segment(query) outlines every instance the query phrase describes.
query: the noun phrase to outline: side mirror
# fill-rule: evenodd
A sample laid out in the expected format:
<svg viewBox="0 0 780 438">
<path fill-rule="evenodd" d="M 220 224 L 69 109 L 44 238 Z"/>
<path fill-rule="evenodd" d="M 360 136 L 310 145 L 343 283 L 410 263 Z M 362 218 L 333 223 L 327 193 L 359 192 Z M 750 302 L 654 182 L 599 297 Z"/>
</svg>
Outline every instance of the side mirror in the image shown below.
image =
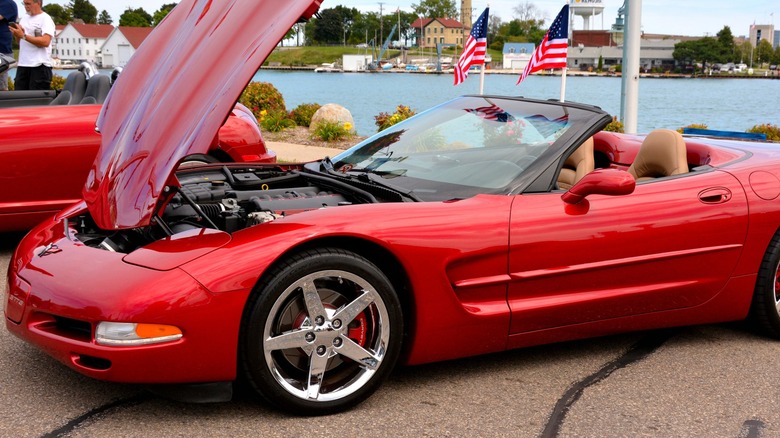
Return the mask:
<svg viewBox="0 0 780 438">
<path fill-rule="evenodd" d="M 615 169 L 597 169 L 586 175 L 569 190 L 562 195 L 562 200 L 568 204 L 577 204 L 583 201 L 589 195 L 596 194 L 617 196 L 630 194 L 634 191 L 636 183 L 634 178 L 628 172 Z"/>
</svg>

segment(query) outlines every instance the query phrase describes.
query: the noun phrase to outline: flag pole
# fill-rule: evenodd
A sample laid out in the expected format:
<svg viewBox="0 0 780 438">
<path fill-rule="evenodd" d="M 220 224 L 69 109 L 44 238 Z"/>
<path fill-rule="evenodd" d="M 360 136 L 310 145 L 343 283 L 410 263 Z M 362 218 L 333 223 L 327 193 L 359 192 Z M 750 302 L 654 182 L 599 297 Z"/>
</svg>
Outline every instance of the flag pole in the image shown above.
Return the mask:
<svg viewBox="0 0 780 438">
<path fill-rule="evenodd" d="M 479 94 L 482 95 L 484 94 L 484 83 L 485 71 L 485 67 L 484 63 L 483 63 L 480 69 L 480 77 Z"/>
<path fill-rule="evenodd" d="M 480 95 L 484 95 L 484 79 L 485 71 L 486 67 L 484 59 L 483 62 L 480 68 L 480 78 L 479 93 Z M 486 6 L 489 10 L 490 4 L 490 3 L 489 2 Z M 472 11 L 468 11 L 469 15 Z"/>
<path fill-rule="evenodd" d="M 562 70 L 561 82 L 560 97 L 560 102 L 564 102 L 565 100 L 566 81 L 567 73 L 567 66 L 564 66 Z M 568 22 L 567 25 L 571 25 L 571 10 L 569 10 L 569 17 L 567 17 Z M 570 34 L 573 30 L 571 26 L 567 26 Z M 569 0 L 566 0 L 566 5 L 569 5 Z M 567 62 L 568 64 L 568 57 L 566 57 Z M 567 34 L 567 39 L 569 36 Z"/>
</svg>

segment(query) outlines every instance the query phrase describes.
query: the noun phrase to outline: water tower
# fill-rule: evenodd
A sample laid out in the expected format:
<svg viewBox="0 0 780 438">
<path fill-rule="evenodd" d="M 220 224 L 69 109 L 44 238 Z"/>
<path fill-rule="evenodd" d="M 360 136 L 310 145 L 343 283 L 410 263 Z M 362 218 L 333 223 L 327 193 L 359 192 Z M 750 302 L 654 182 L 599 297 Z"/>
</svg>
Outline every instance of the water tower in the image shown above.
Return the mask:
<svg viewBox="0 0 780 438">
<path fill-rule="evenodd" d="M 591 18 L 602 14 L 604 7 L 602 0 L 572 0 L 570 4 L 570 9 L 572 14 L 583 18 L 584 24 L 583 30 L 591 30 Z M 602 17 L 602 30 L 603 28 L 603 15 Z"/>
</svg>

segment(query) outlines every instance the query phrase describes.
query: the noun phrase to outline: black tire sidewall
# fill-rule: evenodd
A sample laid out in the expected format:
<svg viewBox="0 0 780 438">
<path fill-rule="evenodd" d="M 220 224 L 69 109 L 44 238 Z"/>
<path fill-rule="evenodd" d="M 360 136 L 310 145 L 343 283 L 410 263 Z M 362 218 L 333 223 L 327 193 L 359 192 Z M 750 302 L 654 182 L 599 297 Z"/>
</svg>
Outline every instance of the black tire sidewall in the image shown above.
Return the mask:
<svg viewBox="0 0 780 438">
<path fill-rule="evenodd" d="M 241 352 L 240 356 L 244 376 L 259 396 L 279 408 L 298 415 L 320 415 L 338 412 L 360 403 L 376 390 L 393 369 L 401 350 L 403 331 L 403 318 L 400 303 L 390 281 L 376 266 L 361 256 L 339 249 L 321 249 L 307 251 L 293 257 L 273 270 L 266 280 L 259 283 L 248 303 L 242 323 Z M 355 392 L 341 399 L 327 402 L 314 402 L 301 399 L 288 392 L 277 383 L 265 361 L 262 338 L 265 325 L 271 310 L 277 300 L 290 285 L 307 275 L 324 270 L 340 270 L 352 273 L 368 281 L 375 289 L 383 301 L 388 313 L 390 334 L 386 353 L 381 364 L 371 379 Z"/>
<path fill-rule="evenodd" d="M 780 263 L 780 231 L 772 239 L 764 255 L 758 274 L 754 294 L 751 312 L 752 317 L 760 330 L 765 334 L 772 337 L 780 339 L 780 315 L 777 310 L 775 292 L 775 286 L 778 263 Z"/>
</svg>

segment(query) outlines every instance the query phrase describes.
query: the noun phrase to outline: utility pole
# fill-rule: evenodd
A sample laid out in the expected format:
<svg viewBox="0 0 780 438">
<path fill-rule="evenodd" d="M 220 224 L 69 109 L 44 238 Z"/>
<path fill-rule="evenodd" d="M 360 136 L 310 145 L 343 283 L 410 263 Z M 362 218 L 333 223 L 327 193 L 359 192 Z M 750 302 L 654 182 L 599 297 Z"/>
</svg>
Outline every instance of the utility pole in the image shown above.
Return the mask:
<svg viewBox="0 0 780 438">
<path fill-rule="evenodd" d="M 383 8 L 384 2 L 378 2 L 378 3 L 380 7 L 380 35 L 379 42 L 381 43 L 383 40 Z"/>
<path fill-rule="evenodd" d="M 621 113 L 626 133 L 637 134 L 638 107 L 639 69 L 641 38 L 641 12 L 642 0 L 626 0 L 623 6 L 627 6 L 626 15 L 627 20 L 625 30 L 623 54 L 622 79 Z"/>
</svg>

